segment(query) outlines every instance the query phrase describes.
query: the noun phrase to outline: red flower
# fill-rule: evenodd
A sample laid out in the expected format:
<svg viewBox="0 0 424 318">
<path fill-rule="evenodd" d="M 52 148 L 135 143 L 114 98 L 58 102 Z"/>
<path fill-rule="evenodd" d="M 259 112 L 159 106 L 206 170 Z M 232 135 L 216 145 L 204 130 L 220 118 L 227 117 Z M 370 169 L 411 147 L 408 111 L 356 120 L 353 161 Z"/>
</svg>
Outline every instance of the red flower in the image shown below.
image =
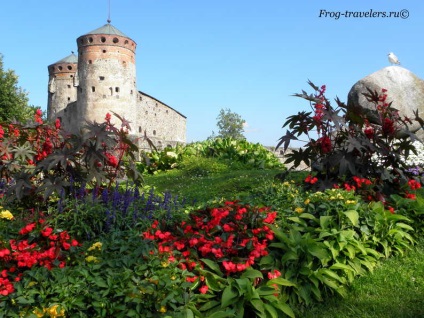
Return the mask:
<svg viewBox="0 0 424 318">
<path fill-rule="evenodd" d="M 56 129 L 60 129 L 61 125 L 61 123 L 60 119 L 57 118 L 55 121 L 55 127 Z"/>
<path fill-rule="evenodd" d="M 25 235 L 29 233 L 34 230 L 34 229 L 36 225 L 35 223 L 32 223 L 28 224 L 18 232 L 20 233 L 18 234 Z"/>
<path fill-rule="evenodd" d="M 321 152 L 324 154 L 329 153 L 332 149 L 331 139 L 327 136 L 323 136 L 317 140 L 317 144 L 320 145 L 321 149 Z"/>
<path fill-rule="evenodd" d="M 208 286 L 207 285 L 203 285 L 203 286 L 199 288 L 200 293 L 205 294 L 206 294 L 208 290 Z"/>
<path fill-rule="evenodd" d="M 387 118 L 385 118 L 383 122 L 382 129 L 383 133 L 385 136 L 393 134 L 395 130 L 394 123 L 391 119 Z"/>
<path fill-rule="evenodd" d="M 421 188 L 421 183 L 413 179 L 412 179 L 408 181 L 408 184 L 411 190 L 415 190 Z"/>
<path fill-rule="evenodd" d="M 109 165 L 116 168 L 118 166 L 118 162 L 119 163 L 117 158 L 113 155 L 109 153 L 106 153 L 105 156 L 106 156 L 108 165 Z"/>
<path fill-rule="evenodd" d="M 49 237 L 53 231 L 53 228 L 49 227 L 46 228 L 41 231 L 41 234 L 45 237 Z"/>
<path fill-rule="evenodd" d="M 306 184 L 307 183 L 314 184 L 318 181 L 318 178 L 316 177 L 312 177 L 312 175 L 308 175 L 305 179 Z"/>
<path fill-rule="evenodd" d="M 272 272 L 268 272 L 267 277 L 268 275 L 268 279 L 271 279 L 269 280 L 277 278 L 281 276 L 281 272 L 278 272 L 280 271 L 274 269 Z"/>
</svg>

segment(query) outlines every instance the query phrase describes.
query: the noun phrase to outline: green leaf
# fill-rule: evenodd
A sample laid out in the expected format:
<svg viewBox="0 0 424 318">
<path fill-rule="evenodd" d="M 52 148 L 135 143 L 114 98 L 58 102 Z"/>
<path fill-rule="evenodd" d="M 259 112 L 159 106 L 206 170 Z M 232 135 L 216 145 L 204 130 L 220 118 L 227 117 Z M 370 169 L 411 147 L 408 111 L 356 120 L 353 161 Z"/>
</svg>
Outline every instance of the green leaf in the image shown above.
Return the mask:
<svg viewBox="0 0 424 318">
<path fill-rule="evenodd" d="M 331 216 L 321 216 L 320 219 L 320 227 L 323 229 L 327 229 L 333 219 L 333 217 Z"/>
<path fill-rule="evenodd" d="M 209 259 L 206 259 L 204 258 L 200 260 L 217 274 L 222 277 L 223 275 L 223 274 L 220 269 L 219 265 L 215 262 Z"/>
<path fill-rule="evenodd" d="M 289 305 L 284 303 L 273 303 L 274 307 L 275 307 L 281 310 L 283 313 L 292 318 L 295 318 L 295 315 L 293 311 Z"/>
<path fill-rule="evenodd" d="M 329 268 L 332 270 L 338 270 L 338 269 L 350 271 L 355 271 L 350 266 L 340 263 L 336 263 L 334 264 Z"/>
<path fill-rule="evenodd" d="M 267 282 L 267 286 L 272 286 L 270 285 L 276 284 L 282 286 L 296 286 L 296 284 L 288 280 L 281 277 L 277 277 L 277 278 L 272 279 Z"/>
<path fill-rule="evenodd" d="M 357 211 L 355 210 L 351 210 L 343 212 L 349 219 L 354 226 L 358 226 L 359 222 L 359 215 Z"/>
<path fill-rule="evenodd" d="M 279 318 L 277 310 L 272 306 L 273 305 L 267 304 L 265 302 L 264 306 L 265 310 L 269 315 L 267 315 L 267 317 L 270 316 L 272 318 Z"/>
<path fill-rule="evenodd" d="M 239 294 L 237 290 L 235 289 L 230 285 L 224 289 L 221 299 L 221 308 L 224 308 L 232 304 L 239 296 Z"/>
<path fill-rule="evenodd" d="M 249 278 L 254 279 L 259 278 L 263 278 L 263 274 L 259 271 L 254 269 L 248 268 L 241 276 L 241 278 Z"/>
</svg>

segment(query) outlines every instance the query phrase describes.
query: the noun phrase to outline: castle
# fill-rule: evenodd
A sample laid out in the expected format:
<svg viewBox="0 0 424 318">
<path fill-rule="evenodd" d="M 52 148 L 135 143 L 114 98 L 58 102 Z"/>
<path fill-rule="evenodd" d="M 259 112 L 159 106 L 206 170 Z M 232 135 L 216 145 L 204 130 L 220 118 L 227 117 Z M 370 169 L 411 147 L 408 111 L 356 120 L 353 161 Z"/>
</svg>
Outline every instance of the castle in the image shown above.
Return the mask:
<svg viewBox="0 0 424 318">
<path fill-rule="evenodd" d="M 186 143 L 186 117 L 176 110 L 155 98 L 137 90 L 136 81 L 136 63 L 135 59 L 136 43 L 130 38 L 113 26 L 109 22 L 105 25 L 77 38 L 78 56 L 72 54 L 48 66 L 49 79 L 48 86 L 48 100 L 47 115 L 49 120 L 60 119 L 63 127 L 68 131 L 75 132 L 82 128 L 86 121 L 102 123 L 106 114 L 114 112 L 130 121 L 131 129 L 130 133 L 138 142 L 138 147 L 147 148 L 141 137 L 145 135 L 160 149 L 166 146 L 173 146 Z M 117 124 L 121 122 L 114 120 Z"/>
</svg>

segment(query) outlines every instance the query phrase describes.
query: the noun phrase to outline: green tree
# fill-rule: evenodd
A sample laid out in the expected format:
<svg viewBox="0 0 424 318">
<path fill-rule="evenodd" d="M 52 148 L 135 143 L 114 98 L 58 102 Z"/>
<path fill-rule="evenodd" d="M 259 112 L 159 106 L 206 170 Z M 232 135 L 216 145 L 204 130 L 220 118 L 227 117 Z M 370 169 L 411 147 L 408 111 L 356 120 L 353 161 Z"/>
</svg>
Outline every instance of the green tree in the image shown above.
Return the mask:
<svg viewBox="0 0 424 318">
<path fill-rule="evenodd" d="M 28 104 L 29 99 L 25 90 L 18 86 L 18 77 L 13 70 L 4 70 L 3 65 L 3 55 L 0 53 L 0 122 L 15 120 L 22 122 L 25 122 L 33 117 L 36 107 L 30 106 Z"/>
<path fill-rule="evenodd" d="M 247 122 L 238 114 L 233 112 L 229 109 L 221 109 L 219 114 L 217 118 L 218 122 L 217 121 L 217 126 L 219 129 L 217 137 L 224 138 L 245 139 L 243 134 L 244 130 L 244 124 Z"/>
</svg>

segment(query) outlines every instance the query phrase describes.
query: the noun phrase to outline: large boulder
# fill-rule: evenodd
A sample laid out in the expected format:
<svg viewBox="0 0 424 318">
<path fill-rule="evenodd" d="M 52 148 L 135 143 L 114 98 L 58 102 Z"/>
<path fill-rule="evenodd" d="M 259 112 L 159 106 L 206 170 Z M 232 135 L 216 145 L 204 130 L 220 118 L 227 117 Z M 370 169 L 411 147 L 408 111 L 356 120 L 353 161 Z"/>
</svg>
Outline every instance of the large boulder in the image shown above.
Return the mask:
<svg viewBox="0 0 424 318">
<path fill-rule="evenodd" d="M 367 76 L 355 83 L 348 94 L 348 107 L 356 112 L 364 108 L 375 110 L 375 105 L 367 100 L 363 93 L 368 93 L 367 88 L 380 93 L 383 88 L 387 90 L 387 102 L 393 102 L 392 107 L 398 109 L 401 116 L 406 116 L 412 119 L 415 118 L 413 113 L 416 109 L 421 118 L 424 116 L 424 81 L 408 70 L 399 66 L 389 66 Z M 414 121 L 409 127 L 412 132 L 416 132 L 421 138 L 424 132 L 421 126 L 418 122 Z"/>
</svg>

